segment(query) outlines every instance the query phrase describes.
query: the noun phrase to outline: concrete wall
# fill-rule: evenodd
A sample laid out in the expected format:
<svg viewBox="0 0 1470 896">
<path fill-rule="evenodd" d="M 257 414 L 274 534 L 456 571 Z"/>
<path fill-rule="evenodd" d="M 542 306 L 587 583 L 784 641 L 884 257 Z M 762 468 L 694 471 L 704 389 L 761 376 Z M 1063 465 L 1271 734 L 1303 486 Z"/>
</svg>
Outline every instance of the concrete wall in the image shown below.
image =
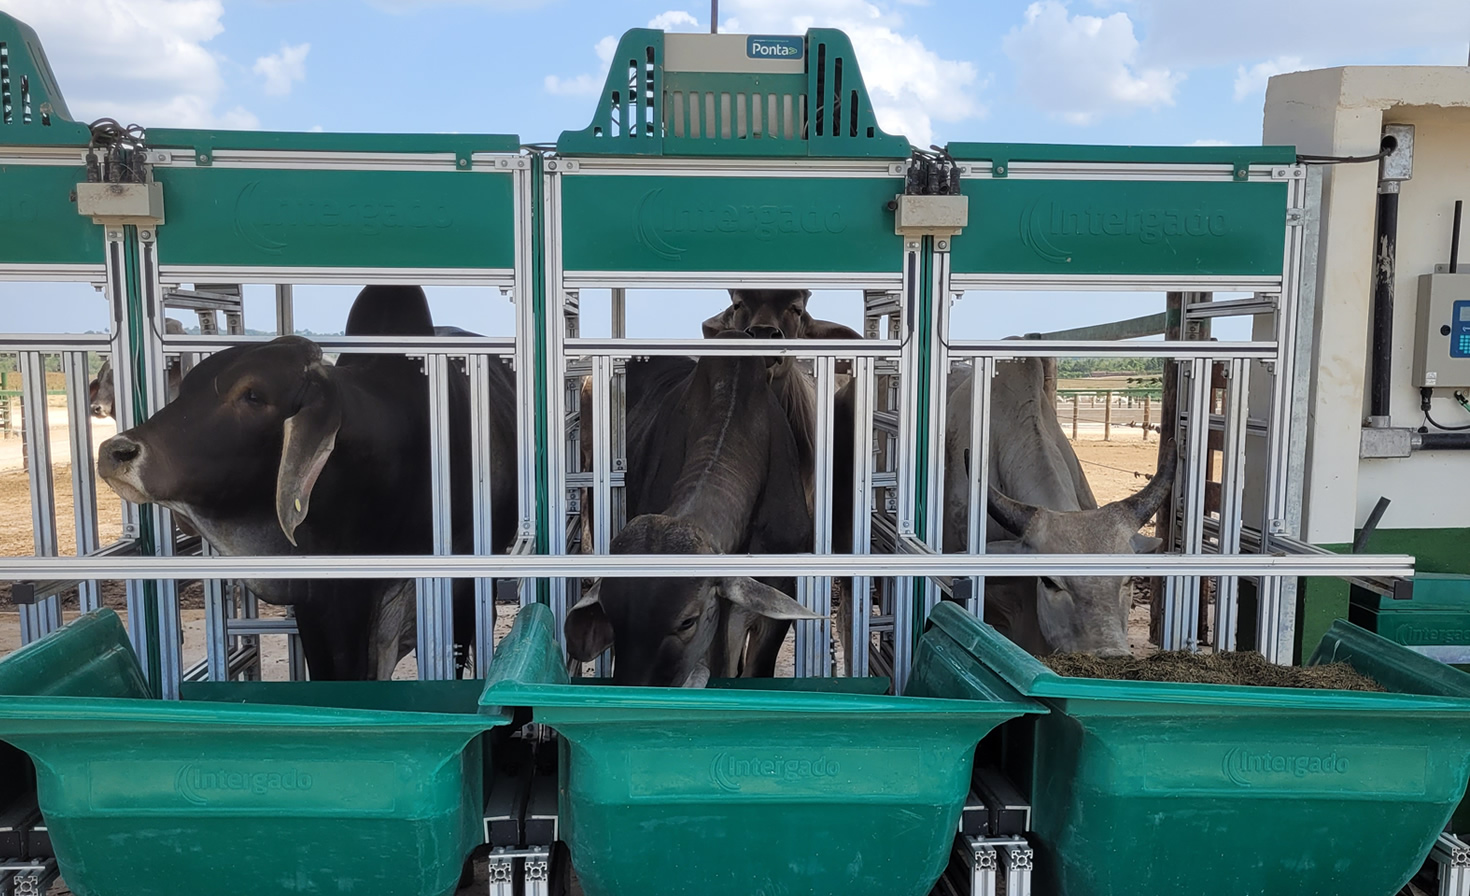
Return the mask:
<svg viewBox="0 0 1470 896">
<path fill-rule="evenodd" d="M 1324 179 L 1318 314 L 1313 341 L 1316 370 L 1311 393 L 1303 536 L 1314 543 L 1348 543 L 1381 494 L 1393 500 L 1380 529 L 1444 529 L 1470 527 L 1470 452 L 1417 452 L 1410 458 L 1359 460 L 1359 432 L 1367 414 L 1371 294 L 1378 169 L 1377 163 L 1331 165 Z M 1419 275 L 1448 260 L 1452 206 L 1457 197 L 1470 203 L 1470 67 L 1347 67 L 1281 75 L 1271 79 L 1266 96 L 1263 143 L 1296 145 L 1300 153 L 1347 156 L 1377 153 L 1384 124 L 1413 124 L 1416 132 L 1412 179 L 1402 184 L 1398 234 L 1391 414 L 1393 427 L 1418 427 L 1422 421 L 1419 393 L 1410 381 Z M 1470 418 L 1445 391 L 1436 394 L 1431 412 L 1442 425 L 1470 423 Z M 1461 247 L 1462 257 L 1470 260 L 1469 233 Z"/>
</svg>

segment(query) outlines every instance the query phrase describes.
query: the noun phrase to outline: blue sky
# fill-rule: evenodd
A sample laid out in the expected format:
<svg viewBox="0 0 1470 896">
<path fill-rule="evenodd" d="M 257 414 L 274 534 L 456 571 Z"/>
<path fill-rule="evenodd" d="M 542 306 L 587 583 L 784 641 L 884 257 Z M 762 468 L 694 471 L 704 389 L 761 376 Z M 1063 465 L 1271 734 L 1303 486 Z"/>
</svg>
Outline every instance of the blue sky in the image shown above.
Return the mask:
<svg viewBox="0 0 1470 896">
<path fill-rule="evenodd" d="M 527 142 L 554 140 L 561 130 L 586 125 L 616 36 L 631 27 L 708 30 L 708 0 L 131 0 L 0 0 L 0 8 L 37 28 L 73 114 L 86 121 L 104 115 L 149 126 L 241 127 L 277 130 L 514 132 Z M 1350 64 L 1465 64 L 1470 53 L 1470 4 L 1463 0 L 1399 0 L 1391 16 L 1368 0 L 962 0 L 722 0 L 721 30 L 798 34 L 811 25 L 844 28 L 852 38 L 882 123 L 919 143 L 979 140 L 1085 143 L 1258 143 L 1266 79 L 1276 72 Z M 1044 327 L 1061 316 L 1102 320 L 1159 310 L 1155 297 L 1044 297 L 1032 293 L 1024 303 L 997 296 L 956 310 L 989 337 Z M 105 327 L 103 303 L 85 288 L 0 286 L 5 330 L 89 329 Z M 716 297 L 684 296 L 671 307 L 667 295 L 636 300 L 629 327 L 646 335 L 697 335 L 697 321 L 718 309 Z M 456 324 L 505 332 L 510 306 L 488 292 L 435 294 L 436 313 Z M 352 289 L 298 290 L 298 327 L 339 330 Z M 852 322 L 858 314 L 856 301 L 831 298 L 827 316 Z M 271 309 L 253 299 L 247 315 L 253 327 L 273 325 Z M 591 295 L 583 303 L 595 310 L 606 301 Z M 605 332 L 600 317 L 586 331 Z"/>
</svg>

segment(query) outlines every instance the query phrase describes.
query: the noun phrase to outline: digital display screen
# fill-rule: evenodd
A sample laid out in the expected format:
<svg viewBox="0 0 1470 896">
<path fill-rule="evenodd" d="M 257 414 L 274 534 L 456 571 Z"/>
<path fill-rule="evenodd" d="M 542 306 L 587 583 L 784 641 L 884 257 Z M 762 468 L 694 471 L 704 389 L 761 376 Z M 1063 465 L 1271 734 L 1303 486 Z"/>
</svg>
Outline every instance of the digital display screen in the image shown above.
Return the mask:
<svg viewBox="0 0 1470 896">
<path fill-rule="evenodd" d="M 1470 322 L 1470 303 L 1461 303 L 1458 310 L 1457 321 L 1461 323 L 1465 323 Z"/>
</svg>

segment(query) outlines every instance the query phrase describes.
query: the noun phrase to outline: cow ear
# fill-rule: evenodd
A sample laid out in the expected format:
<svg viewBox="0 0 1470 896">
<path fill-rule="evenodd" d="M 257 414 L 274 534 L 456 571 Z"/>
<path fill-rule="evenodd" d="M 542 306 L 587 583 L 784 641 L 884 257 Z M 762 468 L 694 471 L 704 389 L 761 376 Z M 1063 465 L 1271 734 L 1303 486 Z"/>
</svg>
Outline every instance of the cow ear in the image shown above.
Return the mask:
<svg viewBox="0 0 1470 896">
<path fill-rule="evenodd" d="M 309 381 L 306 396 L 298 412 L 285 421 L 282 451 L 277 481 L 276 506 L 279 523 L 288 540 L 296 546 L 295 531 L 308 514 L 311 492 L 334 447 L 342 421 L 335 391 L 324 369 L 314 364 L 307 374 Z"/>
<path fill-rule="evenodd" d="M 770 619 L 785 620 L 823 618 L 775 588 L 747 576 L 727 579 L 721 593 L 725 598 L 748 611 Z"/>
<path fill-rule="evenodd" d="M 580 662 L 591 661 L 612 646 L 614 638 L 613 628 L 600 602 L 600 592 L 601 580 L 590 587 L 586 593 L 568 612 L 564 627 L 566 646 L 569 657 Z"/>
<path fill-rule="evenodd" d="M 1139 554 L 1154 553 L 1163 545 L 1163 540 L 1159 538 L 1138 533 L 1131 536 L 1131 545 L 1134 552 Z"/>
<path fill-rule="evenodd" d="M 713 338 L 722 331 L 729 328 L 728 323 L 729 314 L 731 309 L 727 308 L 726 310 L 704 321 L 701 326 L 704 338 Z"/>
<path fill-rule="evenodd" d="M 860 334 L 848 327 L 839 323 L 815 318 L 811 318 L 806 327 L 804 337 L 810 339 L 838 339 L 859 340 L 863 338 Z"/>
</svg>

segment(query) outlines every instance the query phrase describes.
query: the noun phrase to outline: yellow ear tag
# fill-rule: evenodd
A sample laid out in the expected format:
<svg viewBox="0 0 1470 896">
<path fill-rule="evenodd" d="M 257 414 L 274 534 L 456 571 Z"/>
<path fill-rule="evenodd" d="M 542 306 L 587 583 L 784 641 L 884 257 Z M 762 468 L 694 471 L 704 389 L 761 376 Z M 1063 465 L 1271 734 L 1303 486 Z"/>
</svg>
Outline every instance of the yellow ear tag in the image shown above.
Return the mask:
<svg viewBox="0 0 1470 896">
<path fill-rule="evenodd" d="M 298 497 L 294 502 L 295 509 L 299 512 L 302 508 L 300 499 Z"/>
</svg>

